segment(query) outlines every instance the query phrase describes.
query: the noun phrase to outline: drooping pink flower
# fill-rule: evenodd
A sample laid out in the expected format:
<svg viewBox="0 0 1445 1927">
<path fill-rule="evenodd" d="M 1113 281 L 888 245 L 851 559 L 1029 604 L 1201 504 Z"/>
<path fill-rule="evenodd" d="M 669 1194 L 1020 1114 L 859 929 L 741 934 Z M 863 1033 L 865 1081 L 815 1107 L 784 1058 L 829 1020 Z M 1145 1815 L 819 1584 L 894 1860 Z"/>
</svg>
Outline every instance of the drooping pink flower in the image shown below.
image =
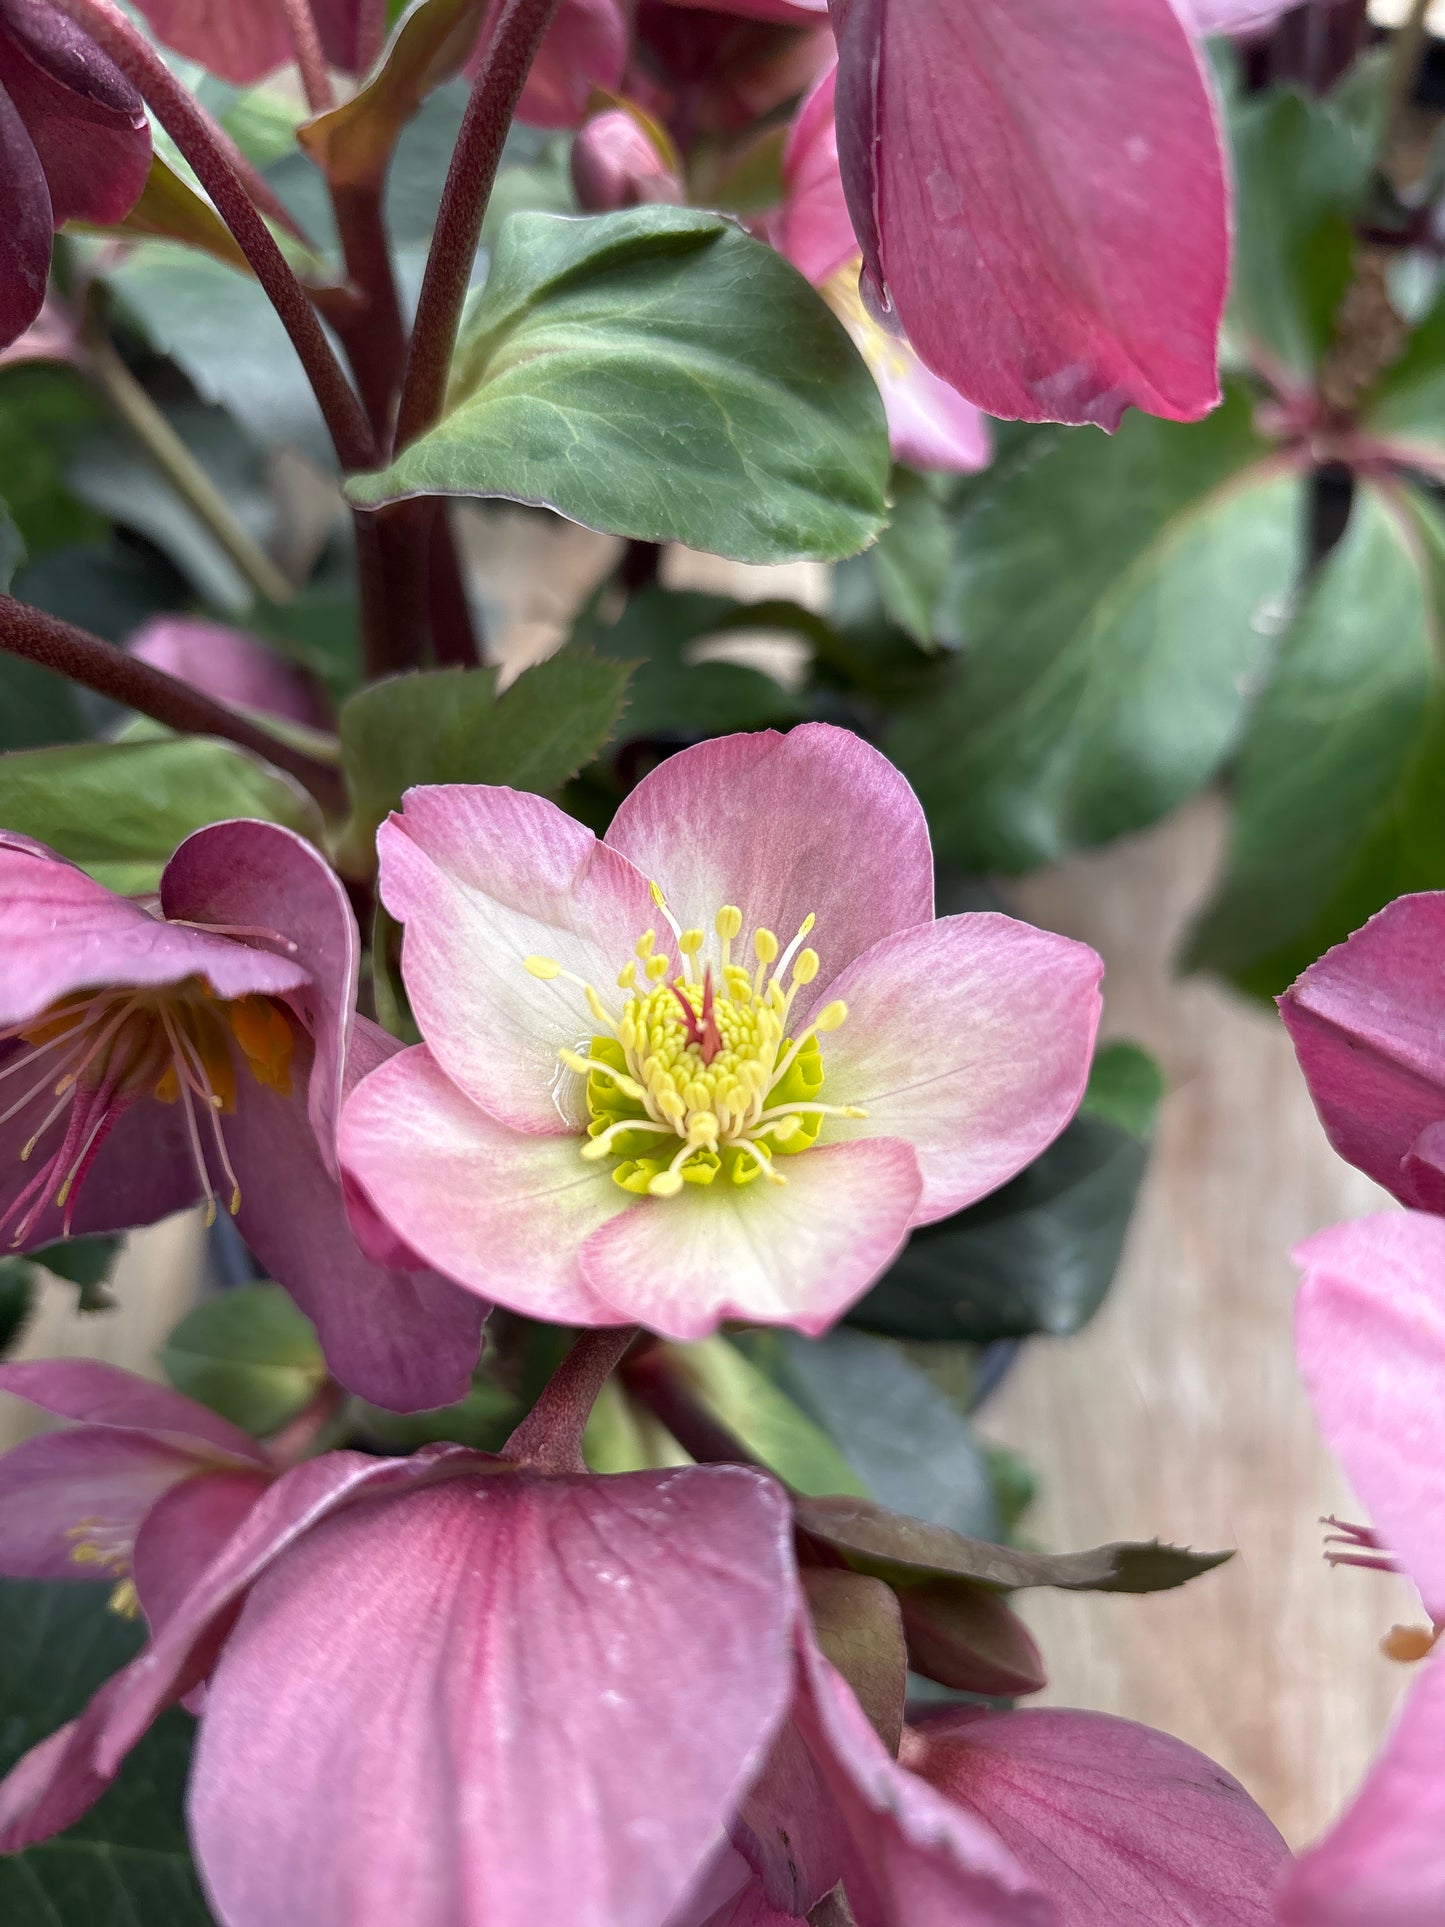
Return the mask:
<svg viewBox="0 0 1445 1927">
<path fill-rule="evenodd" d="M 894 456 L 918 466 L 967 473 L 986 467 L 993 451 L 987 421 L 973 404 L 923 364 L 902 335 L 881 325 L 867 309 L 859 289 L 863 260 L 849 215 L 840 171 L 834 106 L 837 72 L 834 65 L 805 99 L 790 133 L 782 167 L 786 200 L 773 228 L 775 244 L 821 292 L 848 329 L 868 363 L 885 401 Z"/>
<path fill-rule="evenodd" d="M 34 1249 L 63 1236 L 146 1224 L 201 1199 L 231 1210 L 254 1253 L 312 1317 L 334 1374 L 351 1389 L 400 1410 L 440 1405 L 462 1394 L 476 1358 L 481 1310 L 475 1299 L 429 1274 L 374 1264 L 349 1231 L 336 1162 L 336 1121 L 345 1093 L 397 1047 L 354 1011 L 360 945 L 352 912 L 337 877 L 308 843 L 276 825 L 242 821 L 201 829 L 178 848 L 161 879 L 159 914 L 109 891 L 39 845 L 0 837 L 0 1238 L 14 1250 Z"/>
<path fill-rule="evenodd" d="M 1280 1009 L 1322 1123 L 1335 1150 L 1408 1205 L 1445 1213 L 1445 989 L 1439 962 L 1445 942 L 1445 891 L 1400 897 L 1310 967 L 1280 1000 Z"/>
<path fill-rule="evenodd" d="M 245 86 L 294 61 L 294 46 L 287 24 L 284 0 L 224 0 L 137 0 L 138 7 L 160 43 L 195 60 L 219 77 Z M 375 55 L 377 30 L 384 17 L 384 0 L 310 0 L 324 55 L 331 66 L 354 75 L 364 69 Z"/>
<path fill-rule="evenodd" d="M 1297 1304 L 1297 1346 L 1302 1371 L 1327 1440 L 1373 1521 L 1376 1552 L 1346 1556 L 1345 1563 L 1381 1564 L 1407 1572 L 1421 1593 L 1436 1638 L 1445 1627 L 1445 1222 L 1419 1212 L 1382 1214 L 1332 1228 L 1306 1241 L 1294 1255 L 1305 1273 Z M 1445 1917 L 1445 1645 L 1426 1658 L 1379 1757 L 1351 1807 L 1321 1842 L 1303 1855 L 1282 1891 L 1278 1918 L 1285 1927 L 1433 1927 Z M 1430 1648 L 1430 1632 L 1413 1642 L 1417 1654 Z"/>
<path fill-rule="evenodd" d="M 135 204 L 145 186 L 151 163 L 151 139 L 144 105 L 134 87 L 76 24 L 46 0 L 0 0 L 0 348 L 22 336 L 42 311 L 49 274 L 53 235 L 67 220 L 80 219 L 103 225 L 121 220 Z"/>
<path fill-rule="evenodd" d="M 281 1469 L 257 1442 L 213 1412 L 182 1395 L 106 1364 L 82 1359 L 0 1364 L 0 1390 L 79 1424 L 33 1438 L 0 1456 L 0 1572 L 10 1578 L 107 1580 L 117 1611 L 143 1610 L 152 1629 L 161 1624 Z"/>
<path fill-rule="evenodd" d="M 126 651 L 235 708 L 278 716 L 307 727 L 324 728 L 327 720 L 316 686 L 258 639 L 240 631 L 190 617 L 165 615 L 152 618 L 125 640 Z"/>
<path fill-rule="evenodd" d="M 1217 334 L 1228 280 L 1228 198 L 1219 129 L 1200 55 L 1171 0 L 999 0 L 832 0 L 839 53 L 837 117 L 843 181 L 870 282 L 927 366 L 985 410 L 1002 417 L 1116 425 L 1130 404 L 1171 419 L 1196 419 L 1218 403 Z"/>
<path fill-rule="evenodd" d="M 1062 1130 L 1082 1096 L 1098 1016 L 1100 961 L 1090 949 L 994 914 L 933 919 L 932 858 L 924 815 L 907 783 L 883 757 L 848 731 L 815 725 L 712 741 L 668 759 L 625 801 L 603 842 L 541 798 L 486 786 L 415 789 L 379 834 L 382 898 L 405 927 L 402 969 L 424 1044 L 395 1057 L 349 1098 L 340 1141 L 346 1172 L 406 1245 L 445 1275 L 531 1316 L 586 1325 L 638 1322 L 671 1338 L 700 1338 L 729 1316 L 822 1331 L 885 1270 L 911 1229 L 961 1209 L 1027 1165 Z"/>
</svg>

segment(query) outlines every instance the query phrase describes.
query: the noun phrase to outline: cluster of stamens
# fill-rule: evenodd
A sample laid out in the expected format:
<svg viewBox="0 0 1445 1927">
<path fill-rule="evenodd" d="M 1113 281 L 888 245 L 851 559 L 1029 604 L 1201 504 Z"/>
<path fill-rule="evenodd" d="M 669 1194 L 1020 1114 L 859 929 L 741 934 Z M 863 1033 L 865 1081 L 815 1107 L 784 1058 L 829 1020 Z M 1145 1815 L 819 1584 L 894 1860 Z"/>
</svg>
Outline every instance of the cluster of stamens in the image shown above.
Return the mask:
<svg viewBox="0 0 1445 1927">
<path fill-rule="evenodd" d="M 231 1043 L 258 1080 L 288 1091 L 292 1033 L 278 1006 L 259 995 L 222 1003 L 198 981 L 164 989 L 85 992 L 63 998 L 39 1017 L 0 1030 L 0 1046 L 17 1041 L 23 1046 L 0 1070 L 1 1126 L 47 1095 L 52 1100 L 19 1154 L 28 1164 L 46 1135 L 64 1119 L 59 1145 L 41 1159 L 33 1177 L 0 1215 L 0 1226 L 16 1249 L 25 1243 L 43 1211 L 52 1204 L 61 1208 L 67 1237 L 80 1187 L 114 1122 L 131 1104 L 146 1096 L 183 1107 L 193 1164 L 206 1202 L 208 1224 L 216 1217 L 216 1195 L 204 1139 L 209 1134 L 233 1215 L 240 1207 L 240 1189 L 227 1150 L 220 1118 L 236 1108 L 236 1063 Z"/>
<path fill-rule="evenodd" d="M 624 998 L 615 1009 L 595 988 L 547 957 L 526 958 L 528 972 L 544 981 L 563 978 L 578 984 L 602 1033 L 584 1051 L 563 1048 L 558 1055 L 566 1066 L 586 1078 L 590 1119 L 584 1159 L 619 1158 L 613 1176 L 624 1188 L 658 1197 L 675 1197 L 687 1183 L 709 1184 L 722 1172 L 737 1184 L 759 1177 L 783 1185 L 774 1157 L 808 1149 L 828 1115 L 859 1118 L 864 1112 L 817 1101 L 823 1073 L 818 1038 L 841 1027 L 848 1013 L 841 1002 L 828 1003 L 794 1039 L 788 1021 L 798 991 L 815 981 L 821 964 L 817 952 L 804 946 L 816 920 L 810 915 L 784 951 L 772 931 L 759 927 L 752 935 L 753 965 L 734 961 L 733 948 L 743 929 L 742 912 L 726 905 L 716 915 L 717 960 L 703 959 L 707 933 L 678 927 L 657 884 L 652 899 L 672 931 L 679 963 L 649 928 L 616 979 Z"/>
<path fill-rule="evenodd" d="M 96 1578 L 108 1577 L 116 1581 L 107 1603 L 111 1609 L 126 1618 L 135 1617 L 140 1604 L 131 1572 L 134 1536 L 132 1528 L 88 1516 L 66 1531 L 65 1537 L 72 1542 L 69 1558 L 77 1566 L 97 1569 Z"/>
</svg>

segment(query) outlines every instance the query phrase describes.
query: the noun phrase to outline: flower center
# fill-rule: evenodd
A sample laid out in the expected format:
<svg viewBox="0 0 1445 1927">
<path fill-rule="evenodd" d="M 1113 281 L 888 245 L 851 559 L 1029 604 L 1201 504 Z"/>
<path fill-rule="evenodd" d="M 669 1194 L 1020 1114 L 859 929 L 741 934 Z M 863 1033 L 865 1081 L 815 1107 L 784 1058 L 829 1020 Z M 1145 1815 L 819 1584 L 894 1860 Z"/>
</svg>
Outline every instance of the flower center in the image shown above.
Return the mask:
<svg viewBox="0 0 1445 1927">
<path fill-rule="evenodd" d="M 717 950 L 706 958 L 707 932 L 679 929 L 657 884 L 652 897 L 672 931 L 680 963 L 658 945 L 656 930 L 645 931 L 616 981 L 625 996 L 619 1010 L 548 957 L 527 957 L 526 968 L 542 981 L 564 977 L 579 984 L 602 1034 L 594 1035 L 586 1052 L 563 1049 L 560 1060 L 587 1079 L 588 1139 L 580 1153 L 586 1160 L 617 1159 L 612 1176 L 624 1190 L 660 1197 L 677 1196 L 686 1184 L 711 1185 L 720 1175 L 740 1186 L 761 1176 L 778 1185 L 787 1181 L 775 1166 L 775 1157 L 800 1153 L 815 1145 L 827 1115 L 862 1118 L 862 1110 L 819 1102 L 825 1073 L 819 1037 L 840 1028 L 848 1015 L 843 1002 L 828 1003 L 796 1037 L 789 1036 L 789 1017 L 796 993 L 816 979 L 820 965 L 816 951 L 802 947 L 816 920 L 810 915 L 784 952 L 773 932 L 760 926 L 752 933 L 753 968 L 732 959 L 743 925 L 741 910 L 725 905 L 713 920 Z"/>
<path fill-rule="evenodd" d="M 40 1160 L 33 1178 L 0 1214 L 0 1230 L 9 1229 L 12 1246 L 21 1247 L 44 1209 L 53 1203 L 64 1209 L 63 1231 L 68 1237 L 78 1191 L 112 1125 L 133 1104 L 146 1096 L 183 1107 L 193 1164 L 207 1203 L 207 1223 L 214 1222 L 217 1204 L 197 1108 L 206 1117 L 233 1214 L 240 1208 L 240 1189 L 226 1149 L 221 1117 L 235 1111 L 237 1053 L 256 1080 L 288 1095 L 293 1038 L 290 1022 L 279 1006 L 264 996 L 218 1000 L 202 980 L 192 979 L 178 986 L 144 990 L 104 990 L 67 995 L 36 1018 L 0 1031 L 0 1045 L 19 1039 L 22 1047 L 0 1070 L 0 1087 L 15 1078 L 25 1087 L 0 1112 L 2 1126 L 44 1095 L 54 1099 L 19 1155 L 28 1163 L 52 1127 L 61 1126 L 58 1145 Z"/>
</svg>

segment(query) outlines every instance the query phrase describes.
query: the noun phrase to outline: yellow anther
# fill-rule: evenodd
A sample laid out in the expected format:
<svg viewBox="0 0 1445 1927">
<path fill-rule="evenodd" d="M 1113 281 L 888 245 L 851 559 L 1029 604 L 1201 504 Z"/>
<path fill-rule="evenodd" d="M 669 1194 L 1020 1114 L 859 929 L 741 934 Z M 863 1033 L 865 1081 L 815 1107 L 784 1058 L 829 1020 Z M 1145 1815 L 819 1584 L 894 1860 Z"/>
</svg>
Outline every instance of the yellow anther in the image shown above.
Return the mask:
<svg viewBox="0 0 1445 1927">
<path fill-rule="evenodd" d="M 810 934 L 816 925 L 816 913 L 809 913 L 800 927 L 799 936 L 804 939 Z"/>
<path fill-rule="evenodd" d="M 614 1025 L 597 991 L 590 985 L 584 985 L 584 992 L 590 1011 L 596 1020 L 610 1029 Z"/>
<path fill-rule="evenodd" d="M 826 1033 L 835 1031 L 841 1027 L 846 1020 L 848 1013 L 846 1004 L 841 999 L 827 1004 L 812 1022 L 811 1028 L 819 1032 Z"/>
<path fill-rule="evenodd" d="M 666 953 L 659 952 L 648 956 L 645 967 L 647 977 L 654 982 L 660 982 L 668 975 L 670 968 L 670 959 Z"/>
<path fill-rule="evenodd" d="M 818 953 L 810 948 L 805 948 L 798 955 L 793 965 L 792 980 L 796 985 L 807 985 L 815 980 L 821 967 Z"/>
<path fill-rule="evenodd" d="M 754 933 L 753 944 L 755 954 L 759 963 L 765 966 L 771 964 L 778 956 L 780 947 L 778 940 L 773 932 L 760 926 Z"/>
<path fill-rule="evenodd" d="M 564 1048 L 558 1051 L 558 1057 L 567 1067 L 586 1077 L 597 1074 L 610 1078 L 618 1090 L 627 1096 L 640 1101 L 646 1096 L 643 1087 L 636 1080 L 601 1060 L 594 1058 L 586 1058 L 576 1051 Z"/>
<path fill-rule="evenodd" d="M 669 1169 L 652 1177 L 648 1186 L 650 1194 L 662 1198 L 676 1197 L 683 1189 L 685 1181 L 680 1172 Z"/>
<path fill-rule="evenodd" d="M 1381 1649 L 1385 1656 L 1398 1663 L 1414 1664 L 1428 1658 L 1442 1638 L 1439 1628 L 1396 1625 L 1381 1642 Z"/>
<path fill-rule="evenodd" d="M 532 955 L 525 959 L 525 968 L 534 978 L 544 981 L 556 980 L 562 973 L 562 966 L 554 960 L 540 955 Z"/>
<path fill-rule="evenodd" d="M 618 987 L 625 989 L 631 989 L 636 985 L 637 977 L 637 963 L 635 959 L 629 961 L 619 973 L 617 979 Z"/>
<path fill-rule="evenodd" d="M 126 1619 L 132 1619 L 137 1616 L 140 1604 L 137 1590 L 133 1580 L 127 1578 L 122 1580 L 114 1587 L 107 1602 L 110 1611 Z"/>
<path fill-rule="evenodd" d="M 645 959 L 651 955 L 656 942 L 656 931 L 649 928 L 638 940 L 635 946 L 635 953 L 638 958 Z"/>
<path fill-rule="evenodd" d="M 732 941 L 740 934 L 743 920 L 741 911 L 738 907 L 729 905 L 721 908 L 716 915 L 715 928 L 717 934 L 723 941 Z"/>
<path fill-rule="evenodd" d="M 660 910 L 665 909 L 666 905 L 666 898 L 659 884 L 654 880 L 649 882 L 649 892 L 654 906 Z"/>
<path fill-rule="evenodd" d="M 679 939 L 679 947 L 683 954 L 690 957 L 699 954 L 705 942 L 705 931 L 695 928 L 683 932 Z"/>
</svg>

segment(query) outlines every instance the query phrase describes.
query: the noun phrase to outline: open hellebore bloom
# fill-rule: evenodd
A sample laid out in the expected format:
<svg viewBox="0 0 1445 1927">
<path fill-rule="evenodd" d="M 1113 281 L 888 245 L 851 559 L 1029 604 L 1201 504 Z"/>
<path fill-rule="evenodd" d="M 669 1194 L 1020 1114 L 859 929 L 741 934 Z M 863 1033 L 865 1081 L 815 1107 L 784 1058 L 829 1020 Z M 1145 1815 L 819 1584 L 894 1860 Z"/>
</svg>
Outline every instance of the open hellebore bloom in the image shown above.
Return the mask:
<svg viewBox="0 0 1445 1927">
<path fill-rule="evenodd" d="M 1331 1228 L 1304 1242 L 1295 1255 L 1305 1274 L 1297 1306 L 1297 1343 L 1301 1367 L 1327 1440 L 1373 1520 L 1373 1530 L 1349 1529 L 1341 1536 L 1351 1547 L 1332 1555 L 1338 1563 L 1405 1571 L 1420 1590 L 1431 1627 L 1396 1628 L 1385 1643 L 1390 1656 L 1419 1664 L 1419 1675 L 1355 1803 L 1325 1838 L 1302 1857 L 1282 1892 L 1278 1918 L 1289 1927 L 1432 1927 L 1445 1919 L 1445 1608 L 1445 1222 L 1411 1212 L 1380 1215 Z"/>
<path fill-rule="evenodd" d="M 360 942 L 341 884 L 311 845 L 277 825 L 241 821 L 201 829 L 178 848 L 161 879 L 159 913 L 115 895 L 39 845 L 0 837 L 0 1244 L 28 1251 L 75 1232 L 109 1231 L 151 1222 L 198 1200 L 232 1211 L 251 1250 L 315 1321 L 332 1371 L 352 1390 L 398 1409 L 435 1406 L 462 1395 L 477 1354 L 480 1310 L 475 1300 L 425 1273 L 388 1269 L 365 1257 L 349 1231 L 336 1165 L 335 1122 L 345 1091 L 396 1046 L 353 1013 Z"/>
<path fill-rule="evenodd" d="M 160 43 L 195 60 L 219 77 L 244 86 L 294 61 L 294 46 L 288 26 L 285 0 L 144 0 L 137 0 L 137 6 Z M 384 16 L 373 0 L 308 0 L 328 64 L 352 74 L 362 71 L 374 55 L 376 34 L 368 30 L 368 15 L 380 25 Z"/>
<path fill-rule="evenodd" d="M 867 362 L 886 404 L 893 455 L 918 466 L 973 473 L 989 464 L 992 438 L 980 410 L 921 362 L 900 332 L 881 325 L 865 306 L 860 290 L 861 255 L 848 213 L 840 170 L 834 107 L 837 74 L 834 66 L 804 101 L 790 134 L 783 165 L 786 201 L 774 228 L 774 243 L 820 291 L 846 326 Z"/>
<path fill-rule="evenodd" d="M 47 0 L 0 0 L 0 348 L 22 336 L 41 312 L 47 287 L 54 231 L 73 218 L 104 225 L 121 220 L 139 199 L 151 166 L 151 140 L 144 104 L 133 86 L 79 27 Z"/>
<path fill-rule="evenodd" d="M 624 802 L 603 842 L 542 798 L 485 786 L 417 788 L 379 833 L 381 895 L 405 928 L 402 973 L 425 1044 L 399 1054 L 355 1090 L 343 1114 L 340 1151 L 348 1175 L 407 1247 L 444 1274 L 531 1316 L 584 1325 L 638 1322 L 671 1338 L 701 1338 L 728 1316 L 822 1331 L 881 1275 L 913 1227 L 950 1214 L 995 1188 L 1042 1152 L 1074 1113 L 1084 1088 L 1099 1010 L 1100 959 L 1088 948 L 995 914 L 933 919 L 932 857 L 923 813 L 903 777 L 874 749 L 840 728 L 811 726 L 712 741 L 667 759 Z"/>
<path fill-rule="evenodd" d="M 195 1852 L 214 1910 L 227 1927 L 533 1927 L 759 1927 L 800 1917 L 842 1878 L 858 1927 L 1101 1927 L 1155 1904 L 1197 1927 L 1260 1927 L 1283 1845 L 1236 1785 L 1178 1743 L 1091 1715 L 1008 1716 L 902 1734 L 903 1653 L 896 1600 L 880 1582 L 844 1573 L 798 1574 L 787 1496 L 766 1474 L 731 1464 L 596 1478 L 439 1447 L 397 1462 L 338 1452 L 294 1468 L 263 1494 L 136 1661 L 106 1685 L 79 1720 L 33 1749 L 0 1787 L 0 1851 L 16 1850 L 69 1824 L 97 1797 L 161 1707 L 208 1681 L 188 1805 Z M 844 1665 L 866 1620 L 860 1696 L 823 1654 L 840 1634 Z"/>
<path fill-rule="evenodd" d="M 11 1578 L 104 1580 L 112 1586 L 111 1605 L 125 1614 L 141 1608 L 154 1629 L 178 1603 L 280 1470 L 272 1455 L 247 1434 L 206 1408 L 173 1391 L 102 1363 L 82 1359 L 0 1364 L 0 1389 L 79 1425 L 30 1439 L 0 1457 L 0 1572 Z"/>
</svg>

